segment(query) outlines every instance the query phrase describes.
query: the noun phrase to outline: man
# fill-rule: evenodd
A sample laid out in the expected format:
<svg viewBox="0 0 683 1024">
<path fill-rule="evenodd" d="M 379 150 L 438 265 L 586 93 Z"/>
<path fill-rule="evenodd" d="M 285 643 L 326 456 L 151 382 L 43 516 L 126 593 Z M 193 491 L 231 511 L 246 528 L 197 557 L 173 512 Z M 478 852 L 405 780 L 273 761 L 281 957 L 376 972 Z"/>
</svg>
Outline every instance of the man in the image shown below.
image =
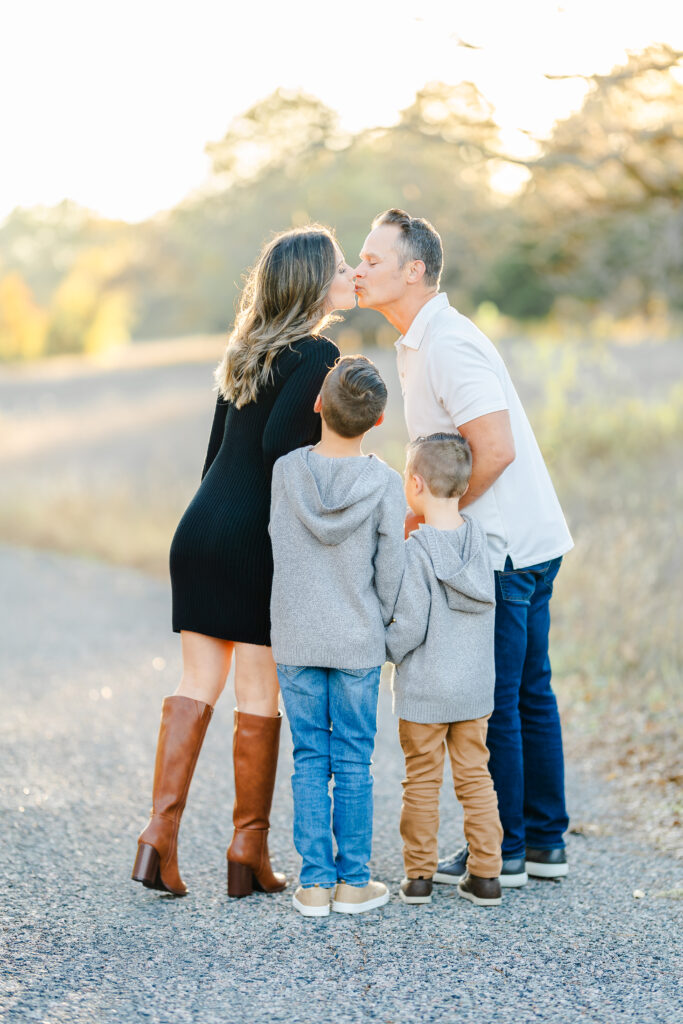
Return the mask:
<svg viewBox="0 0 683 1024">
<path fill-rule="evenodd" d="M 574 545 L 533 432 L 503 361 L 492 343 L 472 322 L 449 305 L 447 295 L 438 291 L 443 259 L 441 238 L 430 223 L 394 208 L 376 217 L 364 244 L 355 274 L 359 307 L 376 309 L 402 334 L 395 344 L 409 438 L 456 429 L 469 441 L 474 465 L 469 490 L 461 501 L 486 529 L 496 581 L 495 663 L 496 669 L 495 707 L 488 726 L 489 766 L 497 793 L 503 830 L 501 886 L 514 887 L 526 884 L 527 876 L 560 877 L 568 872 L 563 835 L 567 828 L 561 729 L 548 655 L 549 601 L 562 557 Z M 440 863 L 433 880 L 456 883 L 465 872 L 466 847 Z"/>
</svg>

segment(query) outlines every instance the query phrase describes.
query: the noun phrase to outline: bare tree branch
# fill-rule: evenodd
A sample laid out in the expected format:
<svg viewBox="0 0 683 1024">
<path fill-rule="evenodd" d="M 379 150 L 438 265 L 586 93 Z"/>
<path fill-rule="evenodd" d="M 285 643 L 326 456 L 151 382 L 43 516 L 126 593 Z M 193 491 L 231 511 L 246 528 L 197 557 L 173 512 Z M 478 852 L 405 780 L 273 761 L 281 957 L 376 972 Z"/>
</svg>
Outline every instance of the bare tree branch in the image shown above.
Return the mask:
<svg viewBox="0 0 683 1024">
<path fill-rule="evenodd" d="M 548 80 L 554 81 L 569 80 L 582 80 L 587 82 L 602 83 L 612 83 L 632 78 L 650 71 L 665 71 L 680 64 L 683 59 L 683 51 L 677 51 L 667 45 L 662 44 L 663 59 L 653 59 L 643 63 L 631 63 L 615 70 L 606 75 L 596 74 L 584 74 L 576 73 L 559 75 L 546 73 L 544 77 Z"/>
</svg>

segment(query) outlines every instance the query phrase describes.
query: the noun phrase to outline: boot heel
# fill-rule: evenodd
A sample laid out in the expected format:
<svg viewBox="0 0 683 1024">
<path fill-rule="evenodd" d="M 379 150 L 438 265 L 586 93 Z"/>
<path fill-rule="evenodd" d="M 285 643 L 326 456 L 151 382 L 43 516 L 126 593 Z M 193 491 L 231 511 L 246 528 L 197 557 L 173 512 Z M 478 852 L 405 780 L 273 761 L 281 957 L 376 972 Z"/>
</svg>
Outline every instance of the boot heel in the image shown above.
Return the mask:
<svg viewBox="0 0 683 1024">
<path fill-rule="evenodd" d="M 228 881 L 227 888 L 228 896 L 237 898 L 251 895 L 254 887 L 252 870 L 249 866 L 234 862 L 228 861 Z"/>
<path fill-rule="evenodd" d="M 159 868 L 160 859 L 157 850 L 149 844 L 142 843 L 138 845 L 138 850 L 132 874 L 132 879 L 141 882 L 145 886 L 149 888 L 158 888 Z"/>
</svg>

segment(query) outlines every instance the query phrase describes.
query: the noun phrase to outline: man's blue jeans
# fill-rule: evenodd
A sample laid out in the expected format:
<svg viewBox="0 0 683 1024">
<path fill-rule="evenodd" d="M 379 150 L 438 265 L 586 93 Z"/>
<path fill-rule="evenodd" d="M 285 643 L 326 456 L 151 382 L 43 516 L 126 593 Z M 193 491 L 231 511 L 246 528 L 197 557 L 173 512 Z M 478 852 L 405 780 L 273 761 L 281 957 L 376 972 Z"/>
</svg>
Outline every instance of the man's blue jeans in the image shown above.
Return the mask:
<svg viewBox="0 0 683 1024">
<path fill-rule="evenodd" d="M 495 572 L 496 598 L 495 627 L 495 709 L 489 721 L 487 743 L 490 753 L 489 768 L 498 797 L 499 811 L 504 833 L 502 852 L 504 858 L 524 857 L 526 846 L 536 849 L 564 848 L 563 835 L 568 826 L 564 792 L 564 767 L 560 721 L 556 699 L 551 687 L 551 669 L 548 651 L 550 620 L 549 601 L 562 558 L 515 570 L 508 556 L 504 570 Z"/>
<path fill-rule="evenodd" d="M 292 778 L 294 805 L 294 844 L 303 861 L 299 879 L 303 887 L 318 885 L 331 888 L 340 880 L 355 886 L 364 886 L 370 881 L 369 860 L 371 855 L 373 812 L 373 784 L 370 768 L 375 738 L 380 669 L 344 670 L 277 665 L 278 677 L 294 744 L 294 772 Z M 329 782 L 334 775 L 334 807 L 332 815 Z M 338 854 L 333 854 L 333 833 Z"/>
</svg>

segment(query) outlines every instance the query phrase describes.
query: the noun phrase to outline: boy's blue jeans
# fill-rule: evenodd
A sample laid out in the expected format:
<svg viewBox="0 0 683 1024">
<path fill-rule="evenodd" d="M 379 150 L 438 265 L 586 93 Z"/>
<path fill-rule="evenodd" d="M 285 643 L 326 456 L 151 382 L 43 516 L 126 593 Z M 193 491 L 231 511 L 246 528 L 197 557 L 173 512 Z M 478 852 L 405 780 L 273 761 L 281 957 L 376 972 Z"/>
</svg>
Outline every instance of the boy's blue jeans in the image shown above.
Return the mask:
<svg viewBox="0 0 683 1024">
<path fill-rule="evenodd" d="M 289 666 L 277 664 L 277 673 L 294 744 L 294 772 L 292 778 L 294 806 L 294 844 L 303 861 L 300 878 L 303 887 L 318 885 L 330 888 L 342 881 L 355 886 L 365 886 L 370 880 L 369 861 L 371 853 L 373 813 L 372 778 L 370 768 L 376 730 L 377 703 L 381 668 L 349 670 Z M 334 775 L 334 806 L 332 815 L 329 782 Z M 337 846 L 336 857 L 333 851 L 333 833 Z"/>
<path fill-rule="evenodd" d="M 537 849 L 564 848 L 563 834 L 568 826 L 564 789 L 564 766 L 560 720 L 556 699 L 551 687 L 551 669 L 548 651 L 550 620 L 549 604 L 555 578 L 561 565 L 561 558 L 514 570 L 508 557 L 504 570 L 495 572 L 496 598 L 495 627 L 495 709 L 489 721 L 487 743 L 490 753 L 489 768 L 498 797 L 499 811 L 504 833 L 502 852 L 504 858 L 523 858 L 526 846 Z"/>
</svg>

